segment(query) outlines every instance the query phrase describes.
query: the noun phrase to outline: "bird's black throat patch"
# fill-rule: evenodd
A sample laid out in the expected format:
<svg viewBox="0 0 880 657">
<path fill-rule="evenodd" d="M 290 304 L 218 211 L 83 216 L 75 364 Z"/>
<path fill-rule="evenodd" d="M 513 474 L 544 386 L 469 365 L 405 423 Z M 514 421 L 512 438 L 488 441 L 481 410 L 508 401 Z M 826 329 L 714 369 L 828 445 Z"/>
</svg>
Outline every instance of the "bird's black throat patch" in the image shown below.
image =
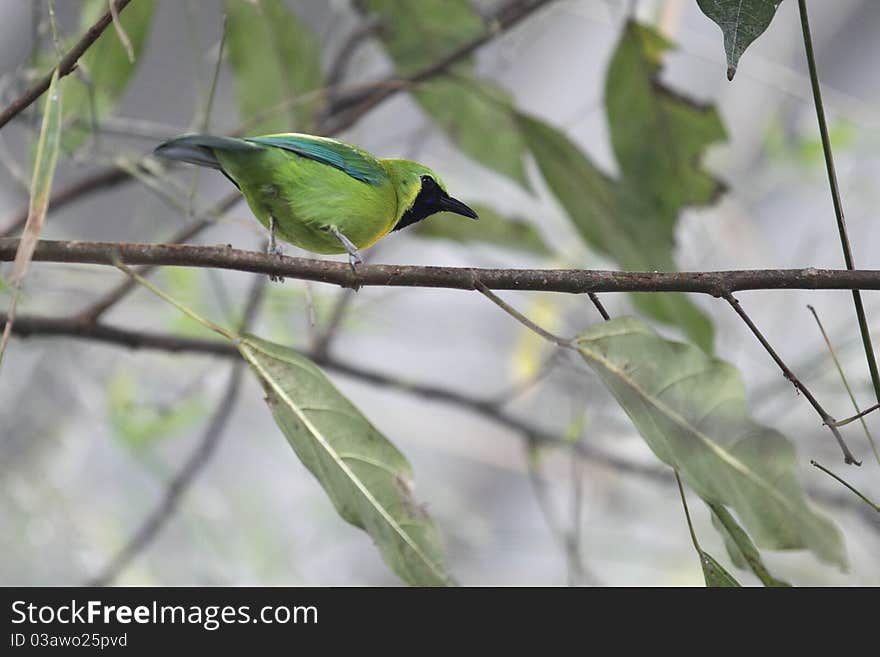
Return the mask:
<svg viewBox="0 0 880 657">
<path fill-rule="evenodd" d="M 418 222 L 434 214 L 443 210 L 442 201 L 447 195 L 438 184 L 429 176 L 423 176 L 421 180 L 422 184 L 421 189 L 413 204 L 402 216 L 392 230 L 396 231 Z"/>
</svg>

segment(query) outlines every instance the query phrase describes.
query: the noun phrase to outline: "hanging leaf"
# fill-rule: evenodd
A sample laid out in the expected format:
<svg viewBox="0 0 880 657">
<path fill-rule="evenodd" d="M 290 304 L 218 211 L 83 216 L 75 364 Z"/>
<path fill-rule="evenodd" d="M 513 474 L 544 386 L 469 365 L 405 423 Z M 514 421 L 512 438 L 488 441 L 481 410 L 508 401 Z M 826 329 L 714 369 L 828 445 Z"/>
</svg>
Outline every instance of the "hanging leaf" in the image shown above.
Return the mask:
<svg viewBox="0 0 880 657">
<path fill-rule="evenodd" d="M 451 68 L 447 77 L 438 77 L 417 86 L 412 95 L 425 112 L 430 115 L 451 141 L 466 154 L 487 167 L 509 178 L 524 187 L 528 186 L 524 165 L 525 146 L 512 112 L 510 95 L 496 85 L 474 75 L 472 61 L 468 59 Z M 369 11 L 386 19 L 388 26 L 382 33 L 381 38 L 400 75 L 407 76 L 423 69 L 483 33 L 486 28 L 483 19 L 468 0 L 421 0 L 417 3 L 406 0 L 366 0 L 365 4 Z"/>
<path fill-rule="evenodd" d="M 702 550 L 699 552 L 701 565 L 707 587 L 740 587 L 739 582 L 708 553 Z"/>
<path fill-rule="evenodd" d="M 737 69 L 739 59 L 750 44 L 764 32 L 772 21 L 781 0 L 696 0 L 703 13 L 720 27 L 724 36 L 724 45 L 727 61 L 727 78 L 732 81 Z"/>
<path fill-rule="evenodd" d="M 523 251 L 543 256 L 551 255 L 551 251 L 544 242 L 538 230 L 524 219 L 515 217 L 507 217 L 490 207 L 476 204 L 470 206 L 476 211 L 480 218 L 477 223 L 448 213 L 442 213 L 425 221 L 415 224 L 413 232 L 420 237 L 448 240 L 465 244 L 472 243 L 482 243 L 491 244 L 510 249 Z"/>
<path fill-rule="evenodd" d="M 709 145 L 726 137 L 716 109 L 695 103 L 669 90 L 659 82 L 660 58 L 671 45 L 651 29 L 629 21 L 625 27 L 606 76 L 606 107 L 612 144 L 621 174 L 617 180 L 597 168 L 561 131 L 533 117 L 519 115 L 520 129 L 545 181 L 587 243 L 596 250 L 613 258 L 624 270 L 676 270 L 674 255 L 676 222 L 684 207 L 710 204 L 717 198 L 722 186 L 701 168 L 699 158 Z M 707 352 L 712 350 L 713 330 L 710 320 L 682 294 L 647 295 L 638 293 L 632 297 L 639 310 L 662 322 L 679 326 L 686 335 Z"/>
<path fill-rule="evenodd" d="M 86 52 L 81 61 L 82 73 L 71 76 L 65 90 L 65 105 L 63 117 L 66 128 L 62 139 L 65 149 L 74 149 L 91 133 L 90 123 L 98 120 L 110 112 L 122 97 L 138 67 L 149 33 L 155 7 L 155 0 L 140 0 L 131 3 L 118 16 L 120 24 L 130 44 L 134 61 L 129 60 L 129 54 L 115 29 L 107 28 Z M 87 0 L 82 6 L 80 18 L 81 30 L 87 30 L 107 9 L 107 0 Z"/>
<path fill-rule="evenodd" d="M 311 132 L 315 130 L 316 116 L 322 102 L 315 92 L 323 86 L 320 42 L 310 29 L 280 0 L 226 0 L 228 18 L 227 46 L 235 78 L 235 87 L 242 121 L 248 123 L 248 134 L 261 134 L 296 131 Z"/>
<path fill-rule="evenodd" d="M 722 536 L 727 550 L 735 566 L 741 569 L 750 569 L 767 587 L 788 587 L 792 585 L 784 581 L 777 579 L 769 573 L 755 545 L 729 512 L 721 505 L 709 505 L 712 512 L 712 523 Z"/>
<path fill-rule="evenodd" d="M 630 21 L 625 27 L 606 74 L 605 101 L 612 144 L 621 173 L 621 182 L 625 191 L 639 199 L 637 210 L 651 212 L 650 216 L 639 223 L 659 223 L 657 230 L 669 245 L 674 244 L 674 228 L 678 216 L 685 207 L 708 205 L 715 202 L 723 186 L 703 169 L 700 159 L 710 145 L 726 140 L 726 133 L 715 107 L 697 103 L 668 88 L 659 79 L 662 55 L 671 48 L 671 44 L 651 28 Z"/>
<path fill-rule="evenodd" d="M 728 506 L 734 510 L 757 545 L 769 549 L 809 549 L 821 560 L 846 567 L 846 559 L 842 536 L 834 524 L 809 506 L 803 486 L 798 479 L 794 446 L 777 431 L 754 423 L 747 414 L 745 389 L 735 368 L 689 345 L 663 340 L 646 324 L 634 318 L 621 318 L 597 325 L 576 338 L 576 346 L 587 363 L 600 376 L 657 457 L 679 471 L 694 491 L 709 504 Z"/>
<path fill-rule="evenodd" d="M 539 120 L 521 115 L 519 120 L 524 135 L 543 177 L 580 234 L 592 248 L 613 258 L 623 269 L 636 271 L 669 270 L 676 268 L 672 252 L 673 234 L 661 230 L 660 222 L 652 221 L 652 208 L 639 208 L 639 197 L 628 194 L 622 186 L 602 172 L 559 130 Z M 636 294 L 631 297 L 641 311 L 662 322 L 680 326 L 687 336 L 707 352 L 712 349 L 713 331 L 710 321 L 682 293 L 664 294 Z"/>
<path fill-rule="evenodd" d="M 403 455 L 337 390 L 316 365 L 295 351 L 252 336 L 244 336 L 239 345 L 239 350 L 258 376 L 266 394 L 266 400 L 275 419 L 299 458 L 321 483 L 340 515 L 348 522 L 366 531 L 373 539 L 388 566 L 408 584 L 423 586 L 451 585 L 453 581 L 443 568 L 440 543 L 436 530 L 424 510 L 413 501 L 411 490 L 411 468 Z"/>
</svg>

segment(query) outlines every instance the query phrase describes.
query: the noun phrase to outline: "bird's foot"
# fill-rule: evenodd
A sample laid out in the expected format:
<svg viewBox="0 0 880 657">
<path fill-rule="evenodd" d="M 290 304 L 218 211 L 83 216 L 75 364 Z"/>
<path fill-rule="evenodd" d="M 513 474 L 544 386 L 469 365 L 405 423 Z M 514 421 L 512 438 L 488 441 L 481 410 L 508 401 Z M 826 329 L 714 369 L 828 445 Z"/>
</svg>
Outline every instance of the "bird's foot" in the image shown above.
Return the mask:
<svg viewBox="0 0 880 657">
<path fill-rule="evenodd" d="M 349 264 L 354 274 L 358 273 L 357 265 L 363 264 L 363 259 L 358 250 L 354 250 L 356 251 L 349 253 Z"/>
<path fill-rule="evenodd" d="M 280 259 L 284 256 L 283 248 L 276 244 L 274 240 L 271 238 L 266 250 L 267 255 Z M 284 277 L 276 274 L 269 274 L 269 278 L 271 282 L 284 282 Z"/>
</svg>

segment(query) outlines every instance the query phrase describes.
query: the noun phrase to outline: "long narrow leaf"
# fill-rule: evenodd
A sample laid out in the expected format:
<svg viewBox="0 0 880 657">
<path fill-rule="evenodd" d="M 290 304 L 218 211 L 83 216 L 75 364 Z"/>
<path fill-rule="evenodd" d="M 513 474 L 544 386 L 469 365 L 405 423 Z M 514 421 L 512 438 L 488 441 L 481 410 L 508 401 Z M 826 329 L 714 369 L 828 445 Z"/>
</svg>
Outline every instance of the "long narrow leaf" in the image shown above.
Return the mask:
<svg viewBox="0 0 880 657">
<path fill-rule="evenodd" d="M 655 454 L 663 461 L 675 468 L 701 498 L 710 504 L 728 506 L 734 510 L 757 545 L 772 549 L 809 549 L 821 559 L 845 567 L 846 557 L 841 533 L 831 521 L 810 507 L 798 476 L 793 445 L 777 431 L 757 424 L 748 417 L 744 387 L 735 368 L 691 346 L 662 339 L 649 326 L 634 318 L 622 318 L 599 324 L 577 337 L 576 345 L 585 361 L 598 373 Z"/>
<path fill-rule="evenodd" d="M 57 69 L 52 77 L 47 93 L 42 125 L 37 145 L 31 187 L 28 218 L 15 257 L 9 281 L 13 289 L 7 316 L 7 320 L 0 342 L 0 363 L 10 336 L 22 283 L 26 275 L 38 240 L 44 225 L 59 150 L 61 129 L 61 96 Z"/>
<path fill-rule="evenodd" d="M 373 539 L 388 566 L 408 584 L 423 586 L 440 586 L 454 583 L 443 567 L 440 543 L 436 530 L 426 513 L 414 501 L 411 494 L 411 469 L 405 458 L 332 384 L 314 363 L 292 350 L 252 336 L 245 336 L 239 344 L 240 351 L 258 376 L 266 394 L 266 400 L 275 419 L 300 459 L 321 483 L 340 515 L 348 522 L 366 531 Z"/>
</svg>

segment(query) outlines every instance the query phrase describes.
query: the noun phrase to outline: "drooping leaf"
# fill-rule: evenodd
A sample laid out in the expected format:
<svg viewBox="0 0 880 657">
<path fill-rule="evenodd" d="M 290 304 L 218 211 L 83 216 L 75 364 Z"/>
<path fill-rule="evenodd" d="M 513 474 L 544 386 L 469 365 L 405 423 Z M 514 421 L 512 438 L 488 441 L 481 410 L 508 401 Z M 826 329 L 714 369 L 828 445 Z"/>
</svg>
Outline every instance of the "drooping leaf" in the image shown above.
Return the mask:
<svg viewBox="0 0 880 657">
<path fill-rule="evenodd" d="M 119 15 L 119 21 L 131 45 L 134 61 L 130 61 L 127 51 L 115 29 L 107 28 L 87 51 L 81 61 L 82 75 L 72 75 L 65 90 L 64 120 L 67 125 L 63 138 L 65 148 L 72 149 L 81 143 L 90 132 L 89 122 L 98 120 L 112 110 L 121 98 L 139 64 L 149 33 L 155 6 L 155 0 L 138 0 L 129 4 Z M 106 0 L 87 0 L 82 6 L 80 20 L 81 30 L 88 29 L 108 7 Z"/>
<path fill-rule="evenodd" d="M 548 255 L 552 252 L 547 246 L 536 228 L 523 219 L 515 217 L 507 217 L 491 207 L 477 204 L 472 206 L 479 216 L 479 221 L 473 221 L 448 213 L 442 213 L 416 224 L 413 228 L 416 235 L 427 238 L 448 240 L 465 244 L 470 243 L 482 243 L 491 244 L 514 250 L 518 250 L 540 255 Z"/>
<path fill-rule="evenodd" d="M 51 78 L 46 94 L 42 123 L 35 151 L 34 164 L 30 188 L 29 210 L 22 236 L 17 249 L 9 279 L 12 289 L 6 320 L 0 339 L 0 364 L 10 337 L 23 282 L 31 263 L 34 251 L 44 226 L 60 147 L 62 128 L 62 86 L 56 69 Z"/>
<path fill-rule="evenodd" d="M 496 85 L 475 75 L 471 60 L 463 60 L 447 72 L 448 76 L 435 78 L 417 86 L 412 96 L 457 147 L 473 159 L 524 186 L 528 186 L 524 165 L 525 146 L 512 113 L 510 95 Z M 382 33 L 382 40 L 400 75 L 405 76 L 418 72 L 478 36 L 486 29 L 482 18 L 469 0 L 422 0 L 415 2 L 404 0 L 367 0 L 365 4 L 369 11 L 386 19 L 388 26 Z"/>
<path fill-rule="evenodd" d="M 741 569 L 750 569 L 767 587 L 790 587 L 789 583 L 774 577 L 767 569 L 756 547 L 747 534 L 739 525 L 727 509 L 720 505 L 712 504 L 710 508 L 712 512 L 712 522 L 724 540 L 726 548 L 734 564 Z"/>
<path fill-rule="evenodd" d="M 674 244 L 672 230 L 665 230 L 655 216 L 651 207 L 637 196 L 638 191 L 631 191 L 601 171 L 560 131 L 540 120 L 522 115 L 518 118 L 522 131 L 543 177 L 580 234 L 591 247 L 617 261 L 623 269 L 641 271 L 676 269 L 672 251 Z M 689 338 L 705 350 L 711 350 L 713 331 L 710 321 L 681 293 L 660 294 L 638 294 L 632 296 L 636 306 L 650 316 L 665 323 L 679 325 Z"/>
<path fill-rule="evenodd" d="M 831 521 L 811 508 L 797 474 L 794 447 L 780 432 L 753 422 L 748 416 L 744 387 L 735 369 L 692 346 L 662 339 L 646 324 L 634 318 L 621 318 L 597 325 L 580 335 L 575 343 L 585 361 L 596 371 L 658 458 L 678 470 L 693 490 L 709 504 L 728 506 L 734 510 L 757 545 L 769 549 L 809 549 L 821 560 L 845 567 L 846 557 L 841 533 Z"/>
<path fill-rule="evenodd" d="M 321 100 L 314 93 L 322 87 L 323 79 L 320 42 L 308 26 L 289 10 L 283 0 L 226 0 L 228 18 L 227 46 L 235 78 L 235 87 L 242 121 L 248 123 L 247 134 L 261 134 L 283 132 L 313 132 Z"/>
<path fill-rule="evenodd" d="M 705 581 L 707 587 L 740 587 L 739 582 L 708 553 L 700 550 L 700 559 Z"/>
<path fill-rule="evenodd" d="M 626 270 L 676 269 L 674 254 L 676 222 L 683 208 L 712 203 L 722 186 L 701 168 L 700 157 L 709 145 L 726 137 L 716 109 L 698 104 L 670 90 L 659 81 L 661 55 L 672 46 L 652 29 L 630 21 L 625 26 L 606 75 L 605 101 L 612 144 L 620 172 L 618 180 L 599 170 L 561 131 L 533 117 L 519 116 L 522 133 L 546 182 L 588 244 L 617 261 Z M 633 295 L 637 308 L 663 323 L 678 325 L 688 337 L 706 351 L 712 350 L 713 330 L 710 321 L 685 296 L 676 294 L 650 295 Z"/>
<path fill-rule="evenodd" d="M 405 458 L 332 384 L 314 363 L 292 350 L 252 336 L 245 336 L 238 347 L 260 379 L 272 414 L 299 458 L 321 483 L 340 515 L 348 522 L 364 530 L 371 536 L 388 566 L 405 581 L 413 585 L 448 585 L 453 583 L 443 566 L 440 542 L 435 528 L 424 510 L 414 502 L 411 492 L 411 468 Z"/>
<path fill-rule="evenodd" d="M 727 80 L 733 80 L 740 58 L 749 45 L 765 31 L 773 19 L 781 0 L 697 0 L 698 5 L 705 15 L 715 22 L 722 29 L 727 62 Z"/>
<path fill-rule="evenodd" d="M 626 191 L 640 199 L 640 211 L 651 211 L 650 222 L 660 224 L 656 228 L 668 244 L 673 244 L 676 218 L 685 207 L 711 205 L 722 189 L 721 184 L 702 168 L 701 157 L 709 146 L 725 139 L 726 134 L 717 111 L 713 106 L 700 104 L 677 93 L 660 81 L 661 57 L 673 46 L 651 28 L 630 21 L 625 27 L 606 74 L 605 101 L 612 145 L 621 173 L 621 182 Z"/>
</svg>

